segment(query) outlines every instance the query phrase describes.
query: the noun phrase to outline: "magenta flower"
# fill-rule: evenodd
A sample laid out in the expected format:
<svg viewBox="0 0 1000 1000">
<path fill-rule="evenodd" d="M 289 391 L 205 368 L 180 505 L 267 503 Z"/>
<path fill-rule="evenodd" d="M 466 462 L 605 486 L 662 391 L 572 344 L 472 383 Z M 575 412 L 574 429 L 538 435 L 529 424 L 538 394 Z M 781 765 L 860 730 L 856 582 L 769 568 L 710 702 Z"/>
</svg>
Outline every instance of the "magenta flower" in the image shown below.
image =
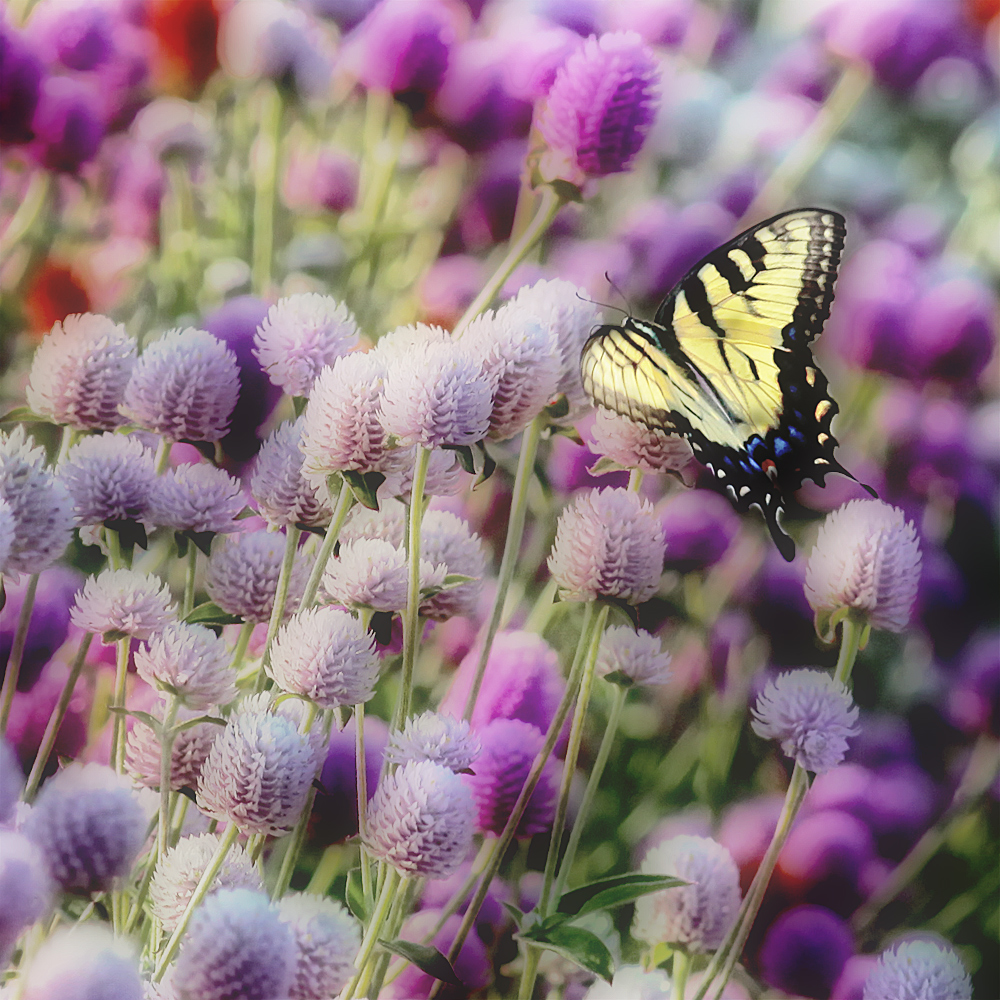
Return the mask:
<svg viewBox="0 0 1000 1000">
<path fill-rule="evenodd" d="M 70 620 L 78 627 L 103 636 L 108 641 L 127 636 L 145 641 L 176 619 L 176 607 L 172 604 L 168 586 L 156 577 L 131 570 L 122 569 L 105 571 L 87 579 L 82 590 L 76 594 Z"/>
<path fill-rule="evenodd" d="M 330 523 L 331 511 L 323 499 L 329 493 L 324 485 L 319 491 L 303 473 L 303 453 L 300 447 L 303 435 L 303 417 L 294 421 L 283 423 L 265 441 L 258 454 L 250 481 L 250 491 L 257 503 L 262 515 L 271 527 L 289 527 L 299 524 L 313 527 Z"/>
<path fill-rule="evenodd" d="M 136 670 L 149 684 L 179 696 L 183 704 L 192 709 L 204 710 L 214 705 L 225 705 L 236 697 L 235 674 L 230 665 L 230 654 L 223 639 L 212 630 L 202 625 L 183 622 L 169 624 L 150 638 L 147 644 L 135 653 Z"/>
<path fill-rule="evenodd" d="M 48 75 L 41 82 L 39 98 L 32 120 L 31 127 L 35 137 L 34 147 L 40 164 L 50 170 L 73 175 L 96 155 L 106 130 L 98 95 L 88 84 L 75 77 L 64 75 Z"/>
<path fill-rule="evenodd" d="M 245 506 L 241 484 L 224 470 L 204 462 L 178 466 L 159 478 L 158 483 L 152 494 L 149 510 L 149 519 L 157 525 L 180 531 L 224 533 L 238 530 L 239 522 L 235 519 Z"/>
<path fill-rule="evenodd" d="M 154 467 L 154 454 L 135 436 L 107 432 L 103 434 L 85 437 L 72 447 L 57 472 L 74 500 L 74 513 L 79 525 L 98 525 L 108 520 L 129 519 L 144 519 L 149 512 L 152 496 L 158 485 Z"/>
<path fill-rule="evenodd" d="M 22 33 L 7 24 L 5 18 L 0 24 L 0 48 L 3 52 L 4 71 L 0 81 L 0 143 L 23 144 L 30 141 L 34 134 L 31 127 L 32 119 L 39 100 L 40 86 L 44 73 L 44 66 L 35 48 Z"/>
<path fill-rule="evenodd" d="M 354 960 L 360 947 L 361 939 L 358 922 L 343 906 L 328 897 L 305 893 L 292 893 L 283 897 L 278 904 L 280 919 L 291 927 L 297 948 L 296 972 L 288 993 L 289 1000 L 325 1000 L 341 991 L 355 971 Z"/>
</svg>

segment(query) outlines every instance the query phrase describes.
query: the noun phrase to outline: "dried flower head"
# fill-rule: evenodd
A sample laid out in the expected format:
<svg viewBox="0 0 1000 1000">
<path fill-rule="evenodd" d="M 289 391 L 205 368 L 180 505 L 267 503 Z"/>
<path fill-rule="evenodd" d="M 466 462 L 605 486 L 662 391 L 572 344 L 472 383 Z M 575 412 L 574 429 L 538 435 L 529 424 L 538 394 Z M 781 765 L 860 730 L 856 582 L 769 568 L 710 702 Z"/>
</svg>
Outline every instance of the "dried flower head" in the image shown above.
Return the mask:
<svg viewBox="0 0 1000 1000">
<path fill-rule="evenodd" d="M 876 966 L 864 983 L 863 1000 L 972 1000 L 972 983 L 969 975 L 957 953 L 947 943 L 924 939 L 918 939 L 895 944 L 881 953 Z"/>
<path fill-rule="evenodd" d="M 138 673 L 151 685 L 179 696 L 184 706 L 197 710 L 204 710 L 213 705 L 225 705 L 236 696 L 235 673 L 230 666 L 230 655 L 224 640 L 211 629 L 199 624 L 179 622 L 167 625 L 135 653 L 135 662 Z"/>
<path fill-rule="evenodd" d="M 302 441 L 304 417 L 294 421 L 282 423 L 264 442 L 258 454 L 250 481 L 250 491 L 257 503 L 261 514 L 271 527 L 285 527 L 301 524 L 312 527 L 328 524 L 332 513 L 323 498 L 328 492 L 325 488 L 318 492 L 311 480 L 305 477 L 303 470 L 303 453 L 300 447 Z"/>
<path fill-rule="evenodd" d="M 278 632 L 272 645 L 268 672 L 285 691 L 301 694 L 324 710 L 363 703 L 373 696 L 379 670 L 379 661 L 374 648 L 374 639 L 357 619 L 347 612 L 337 608 L 323 607 L 304 610 L 293 616 Z"/>
<path fill-rule="evenodd" d="M 404 764 L 410 761 L 429 760 L 443 765 L 457 773 L 468 769 L 480 753 L 481 745 L 478 736 L 471 731 L 469 723 L 445 714 L 429 711 L 419 716 L 409 718 L 401 731 L 395 731 L 390 734 L 386 756 L 395 763 Z"/>
<path fill-rule="evenodd" d="M 201 877 L 216 853 L 220 842 L 218 834 L 206 834 L 184 837 L 159 860 L 149 886 L 150 908 L 169 934 L 177 925 Z M 212 884 L 214 890 L 242 888 L 261 893 L 264 888 L 262 879 L 249 855 L 243 847 L 237 843 L 228 852 L 221 868 Z"/>
<path fill-rule="evenodd" d="M 215 739 L 222 733 L 222 725 L 210 722 L 202 722 L 179 731 L 175 736 L 171 751 L 170 787 L 173 792 L 183 788 L 196 789 L 200 773 Z M 142 721 L 137 719 L 128 733 L 126 744 L 126 767 L 137 783 L 147 788 L 160 789 L 162 744 L 159 736 Z M 183 722 L 205 713 L 181 708 L 176 721 Z M 158 714 L 162 719 L 164 706 L 160 704 Z"/>
<path fill-rule="evenodd" d="M 328 897 L 305 893 L 292 893 L 283 897 L 278 905 L 280 917 L 293 931 L 297 947 L 297 958 L 295 975 L 288 994 L 289 1000 L 325 1000 L 341 991 L 355 971 L 354 960 L 360 947 L 360 932 L 358 922 L 345 908 Z"/>
<path fill-rule="evenodd" d="M 909 622 L 919 583 L 921 555 L 913 523 L 905 520 L 904 512 L 879 500 L 852 500 L 829 515 L 821 527 L 806 567 L 805 592 L 810 604 L 816 612 L 821 634 L 827 633 L 826 622 L 840 610 L 858 614 L 873 627 L 895 632 L 902 632 Z"/>
<path fill-rule="evenodd" d="M 136 342 L 127 333 L 123 325 L 115 323 L 105 315 L 87 314 L 69 316 L 55 324 L 39 345 L 34 355 L 25 398 L 34 412 L 55 422 L 83 430 L 112 430 L 121 424 L 123 419 L 118 410 L 136 358 Z"/>
<path fill-rule="evenodd" d="M 366 845 L 372 856 L 384 861 L 405 876 L 419 875 L 431 878 L 447 878 L 465 859 L 472 843 L 475 810 L 471 793 L 459 776 L 446 766 L 428 760 L 408 762 L 394 772 L 383 776 L 370 805 Z"/>
<path fill-rule="evenodd" d="M 669 680 L 671 655 L 663 650 L 659 639 L 644 630 L 637 631 L 627 626 L 614 626 L 607 629 L 602 638 L 596 665 L 597 674 L 606 677 L 610 675 L 625 686 L 635 684 L 649 686 L 664 684 Z"/>
<path fill-rule="evenodd" d="M 555 539 L 548 563 L 550 571 L 564 597 L 571 600 L 592 600 L 600 596 L 620 598 L 631 604 L 639 604 L 653 596 L 659 585 L 664 556 L 663 530 L 650 504 L 635 493 L 622 489 L 604 489 L 581 493 L 559 518 Z"/>
<path fill-rule="evenodd" d="M 245 506 L 242 488 L 239 482 L 222 469 L 206 463 L 183 464 L 161 476 L 151 498 L 149 517 L 155 524 L 178 531 L 207 532 L 219 533 L 239 530 L 237 516 Z"/>
<path fill-rule="evenodd" d="M 609 458 L 620 466 L 658 473 L 681 473 L 693 460 L 693 452 L 686 438 L 637 423 L 602 407 L 598 407 L 592 431 L 595 451 Z"/>
<path fill-rule="evenodd" d="M 256 334 L 254 355 L 273 383 L 291 396 L 309 396 L 315 381 L 322 369 L 354 349 L 358 341 L 358 329 L 356 320 L 345 304 L 331 297 L 313 293 L 304 293 L 283 298 L 272 306 Z"/>
<path fill-rule="evenodd" d="M 176 608 L 172 603 L 167 585 L 154 576 L 127 569 L 108 570 L 87 579 L 82 590 L 77 593 L 71 615 L 73 624 L 88 631 L 105 636 L 108 641 L 126 636 L 144 640 L 177 619 Z"/>
<path fill-rule="evenodd" d="M 44 784 L 37 800 L 23 826 L 23 831 L 43 852 L 53 877 L 63 889 L 88 893 L 110 889 L 115 880 L 127 875 L 145 839 L 147 819 L 135 793 L 126 780 L 108 767 L 94 763 L 86 764 L 72 763 Z"/>
<path fill-rule="evenodd" d="M 640 866 L 641 873 L 671 875 L 686 881 L 687 885 L 665 889 L 645 896 L 637 901 L 632 936 L 651 945 L 665 942 L 696 954 L 717 950 L 736 917 L 741 902 L 739 872 L 728 850 L 710 838 L 682 834 L 657 844 L 648 851 Z"/>
<path fill-rule="evenodd" d="M 55 885 L 49 873 L 46 861 L 36 844 L 19 832 L 0 828 L 0 897 L 4 901 L 0 911 L 0 962 L 6 967 L 22 932 L 47 912 L 53 900 Z"/>
<path fill-rule="evenodd" d="M 439 622 L 457 615 L 470 615 L 474 613 L 481 593 L 487 565 L 487 556 L 479 536 L 472 533 L 467 522 L 449 511 L 431 510 L 424 515 L 421 532 L 421 558 L 436 567 L 443 564 L 448 575 L 456 574 L 473 578 L 468 581 L 440 592 L 420 602 L 420 615 Z"/>
<path fill-rule="evenodd" d="M 74 511 L 78 525 L 98 525 L 108 520 L 145 518 L 149 512 L 151 498 L 157 487 L 153 453 L 137 437 L 109 432 L 84 438 L 71 448 L 65 460 L 59 467 L 60 478 L 70 492 L 74 502 Z"/>
<path fill-rule="evenodd" d="M 121 412 L 140 427 L 155 431 L 172 440 L 216 441 L 225 436 L 239 393 L 239 370 L 235 354 L 220 341 L 206 331 L 187 328 L 171 330 L 145 348 L 136 365 L 125 391 Z"/>
<path fill-rule="evenodd" d="M 849 738 L 859 732 L 857 721 L 859 713 L 847 688 L 824 671 L 801 669 L 783 673 L 769 682 L 758 698 L 753 710 L 753 730 L 761 738 L 772 738 L 780 741 L 783 752 L 807 769 L 818 774 L 829 770 L 841 763 L 849 745 Z"/>
</svg>

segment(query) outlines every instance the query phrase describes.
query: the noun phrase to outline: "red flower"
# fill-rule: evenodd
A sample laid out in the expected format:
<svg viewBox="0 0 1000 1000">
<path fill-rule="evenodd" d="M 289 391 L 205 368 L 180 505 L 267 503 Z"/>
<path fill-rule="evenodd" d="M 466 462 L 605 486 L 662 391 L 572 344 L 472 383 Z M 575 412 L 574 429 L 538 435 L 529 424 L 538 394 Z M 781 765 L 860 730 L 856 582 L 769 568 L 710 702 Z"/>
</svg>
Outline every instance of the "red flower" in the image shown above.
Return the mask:
<svg viewBox="0 0 1000 1000">
<path fill-rule="evenodd" d="M 200 89 L 218 66 L 217 41 L 219 22 L 219 12 L 216 0 L 152 0 L 147 9 L 147 25 L 155 40 L 156 48 L 154 62 L 156 80 L 160 87 L 169 92 L 190 96 Z"/>
</svg>

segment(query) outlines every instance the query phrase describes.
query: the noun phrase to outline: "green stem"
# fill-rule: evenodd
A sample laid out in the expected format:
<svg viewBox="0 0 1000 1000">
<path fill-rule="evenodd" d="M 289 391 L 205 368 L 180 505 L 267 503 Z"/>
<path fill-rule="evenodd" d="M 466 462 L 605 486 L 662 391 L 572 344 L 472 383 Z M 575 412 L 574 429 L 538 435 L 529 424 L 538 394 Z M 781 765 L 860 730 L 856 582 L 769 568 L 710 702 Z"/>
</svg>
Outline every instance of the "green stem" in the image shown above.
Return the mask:
<svg viewBox="0 0 1000 1000">
<path fill-rule="evenodd" d="M 283 110 L 283 101 L 279 90 L 272 82 L 263 82 L 259 91 L 259 127 L 254 153 L 254 196 L 252 268 L 252 288 L 258 296 L 267 297 L 271 287 L 274 234 L 274 223 L 281 125 Z"/>
<path fill-rule="evenodd" d="M 39 169 L 33 173 L 23 197 L 0 239 L 0 254 L 5 259 L 28 234 L 49 203 L 51 194 L 54 188 L 52 175 L 46 170 Z"/>
<path fill-rule="evenodd" d="M 638 493 L 641 487 L 644 477 L 644 472 L 640 469 L 634 468 L 630 470 L 627 488 L 630 492 L 634 492 Z"/>
<path fill-rule="evenodd" d="M 117 641 L 116 670 L 112 704 L 120 710 L 113 713 L 112 728 L 112 763 L 119 775 L 124 773 L 125 756 L 126 716 L 121 709 L 125 709 L 125 694 L 130 643 L 130 637 L 125 637 Z"/>
<path fill-rule="evenodd" d="M 334 844 L 325 848 L 307 886 L 306 893 L 322 895 L 327 895 L 340 866 L 340 859 L 342 852 L 340 845 Z"/>
<path fill-rule="evenodd" d="M 385 937 L 391 941 L 398 937 L 403 921 L 410 911 L 417 893 L 418 887 L 422 885 L 423 880 L 419 878 L 408 879 L 403 889 L 398 892 L 386 924 Z M 369 967 L 370 975 L 368 982 L 362 982 L 361 988 L 367 996 L 378 997 L 386 978 L 386 974 L 392 954 L 385 950 Z"/>
<path fill-rule="evenodd" d="M 151 850 L 148 855 L 142 878 L 138 886 L 137 891 L 127 918 L 124 925 L 124 935 L 129 935 L 134 929 L 142 912 L 145 899 L 148 894 L 148 889 L 158 861 L 157 853 Z"/>
<path fill-rule="evenodd" d="M 300 606 L 304 609 L 312 606 L 326 568 L 344 522 L 354 502 L 354 493 L 343 481 L 331 521 L 326 530 L 323 542 L 317 555 L 306 586 Z"/>
<path fill-rule="evenodd" d="M 186 617 L 194 607 L 195 585 L 198 547 L 189 541 L 186 563 L 185 582 L 181 618 Z"/>
<path fill-rule="evenodd" d="M 236 644 L 233 651 L 230 667 L 234 674 L 238 672 L 242 664 L 244 658 L 256 623 L 250 622 L 244 622 L 240 627 Z"/>
<path fill-rule="evenodd" d="M 257 680 L 256 692 L 264 691 L 269 663 L 271 646 L 278 629 L 282 623 L 287 603 L 288 592 L 301 529 L 291 524 L 286 529 L 286 542 L 267 632 L 260 670 Z"/>
<path fill-rule="evenodd" d="M 678 950 L 674 952 L 671 973 L 672 987 L 671 1000 L 684 1000 L 684 996 L 691 965 L 691 955 L 685 950 Z"/>
<path fill-rule="evenodd" d="M 471 720 L 481 687 L 492 645 L 499 627 L 505 601 L 515 570 L 523 536 L 529 489 L 542 431 L 546 424 L 546 416 L 538 415 L 523 432 L 511 503 L 511 509 L 495 594 L 486 633 L 479 654 L 476 670 L 463 712 L 463 718 L 466 722 Z"/>
<path fill-rule="evenodd" d="M 164 856 L 169 846 L 169 839 L 172 750 L 176 734 L 174 726 L 180 701 L 175 694 L 169 694 L 165 708 L 160 738 L 161 742 L 160 781 L 160 803 L 157 840 L 155 852 L 157 858 Z"/>
<path fill-rule="evenodd" d="M 358 971 L 341 995 L 340 1000 L 352 1000 L 364 974 L 375 947 L 383 925 L 389 913 L 390 907 L 396 895 L 396 890 L 404 880 L 394 868 L 389 868 L 379 894 L 375 909 L 365 933 L 360 949 L 354 963 Z"/>
<path fill-rule="evenodd" d="M 853 668 L 859 649 L 864 626 L 850 615 L 843 620 L 842 629 L 841 644 L 833 677 L 834 680 L 848 686 Z"/>
<path fill-rule="evenodd" d="M 154 459 L 154 469 L 157 476 L 163 475 L 167 470 L 169 466 L 171 449 L 173 444 L 172 440 L 165 436 L 161 436 L 158 443 Z"/>
<path fill-rule="evenodd" d="M 60 448 L 55 462 L 53 467 L 58 468 L 66 458 L 70 449 L 76 441 L 80 434 L 79 430 L 68 425 L 63 425 L 60 443 Z"/>
<path fill-rule="evenodd" d="M 362 889 L 367 906 L 372 902 L 372 891 L 370 865 L 364 844 L 367 830 L 367 775 L 364 727 L 365 711 L 364 703 L 359 703 L 355 708 L 354 712 L 356 731 L 355 751 L 356 757 L 356 781 Z"/>
<path fill-rule="evenodd" d="M 124 568 L 125 565 L 118 532 L 106 527 L 103 532 L 104 539 L 108 552 L 108 569 L 115 570 Z"/>
<path fill-rule="evenodd" d="M 22 663 L 39 577 L 37 573 L 29 578 L 24 595 L 16 629 L 6 667 L 0 695 L 0 736 L 5 734 Z"/>
</svg>

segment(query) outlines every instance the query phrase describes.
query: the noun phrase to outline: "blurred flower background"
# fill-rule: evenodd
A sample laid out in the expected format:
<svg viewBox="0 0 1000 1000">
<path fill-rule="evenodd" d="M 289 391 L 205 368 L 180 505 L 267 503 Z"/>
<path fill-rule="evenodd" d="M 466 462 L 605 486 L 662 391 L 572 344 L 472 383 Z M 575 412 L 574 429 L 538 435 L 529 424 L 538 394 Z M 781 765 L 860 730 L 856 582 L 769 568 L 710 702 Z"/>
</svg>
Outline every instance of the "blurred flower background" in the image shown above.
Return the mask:
<svg viewBox="0 0 1000 1000">
<path fill-rule="evenodd" d="M 356 884 L 359 833 L 414 911 L 397 935 L 450 951 L 475 882 L 555 718 L 559 735 L 446 986 L 397 958 L 375 966 L 386 996 L 513 996 L 535 980 L 535 996 L 666 997 L 665 976 L 621 968 L 619 993 L 560 952 L 532 958 L 504 905 L 545 910 L 550 886 L 542 881 L 554 821 L 575 837 L 561 888 L 628 872 L 733 871 L 734 884 L 701 886 L 706 924 L 730 919 L 766 856 L 794 761 L 817 774 L 788 833 L 726 995 L 848 1000 L 903 995 L 902 954 L 939 973 L 936 1000 L 1000 996 L 997 748 L 1000 735 L 1000 359 L 997 348 L 1000 283 L 1000 3 L 989 0 L 15 0 L 0 10 L 0 403 L 8 418 L 0 451 L 1 664 L 10 662 L 0 712 L 10 750 L 0 744 L 0 846 L 3 895 L 0 951 L 19 980 L 60 943 L 26 930 L 53 900 L 62 923 L 111 921 L 117 934 L 66 967 L 114 968 L 122 997 L 143 995 L 129 947 L 143 948 L 147 996 L 332 996 L 362 971 L 373 947 L 340 904 L 371 927 L 378 886 Z M 844 504 L 867 495 L 843 476 L 799 489 L 794 562 L 780 558 L 755 511 L 740 517 L 684 443 L 596 417 L 579 383 L 579 351 L 602 312 L 646 315 L 699 258 L 751 224 L 800 204 L 832 209 L 847 217 L 847 242 L 832 313 L 814 351 L 839 405 L 840 459 L 898 512 L 870 530 L 888 561 L 869 605 L 854 601 L 830 567 L 851 544 Z M 679 902 L 652 897 L 585 918 L 618 965 L 665 965 L 677 981 L 685 954 L 695 996 L 707 929 L 670 939 Z M 604 647 L 584 723 L 556 717 L 595 596 L 618 599 L 607 620 L 654 643 Z M 845 688 L 828 677 L 839 652 L 817 636 L 813 617 L 845 606 L 874 627 Z M 230 858 L 171 966 L 166 946 L 203 871 L 238 832 L 249 854 Z M 216 970 L 248 949 L 269 952 L 237 983 Z M 63 996 L 54 963 L 25 996 Z M 331 900 L 271 905 L 291 886 Z M 240 795 L 254 767 L 267 771 L 254 801 Z M 431 505 L 415 536 L 411 489 Z M 119 815 L 118 843 L 99 834 L 108 810 Z M 299 694 L 266 713 L 259 700 L 280 690 Z M 200 853 L 163 854 L 218 830 Z M 505 554 L 520 501 L 524 542 Z M 483 438 L 497 472 L 481 482 Z M 141 902 L 158 856 L 151 913 Z"/>
</svg>

